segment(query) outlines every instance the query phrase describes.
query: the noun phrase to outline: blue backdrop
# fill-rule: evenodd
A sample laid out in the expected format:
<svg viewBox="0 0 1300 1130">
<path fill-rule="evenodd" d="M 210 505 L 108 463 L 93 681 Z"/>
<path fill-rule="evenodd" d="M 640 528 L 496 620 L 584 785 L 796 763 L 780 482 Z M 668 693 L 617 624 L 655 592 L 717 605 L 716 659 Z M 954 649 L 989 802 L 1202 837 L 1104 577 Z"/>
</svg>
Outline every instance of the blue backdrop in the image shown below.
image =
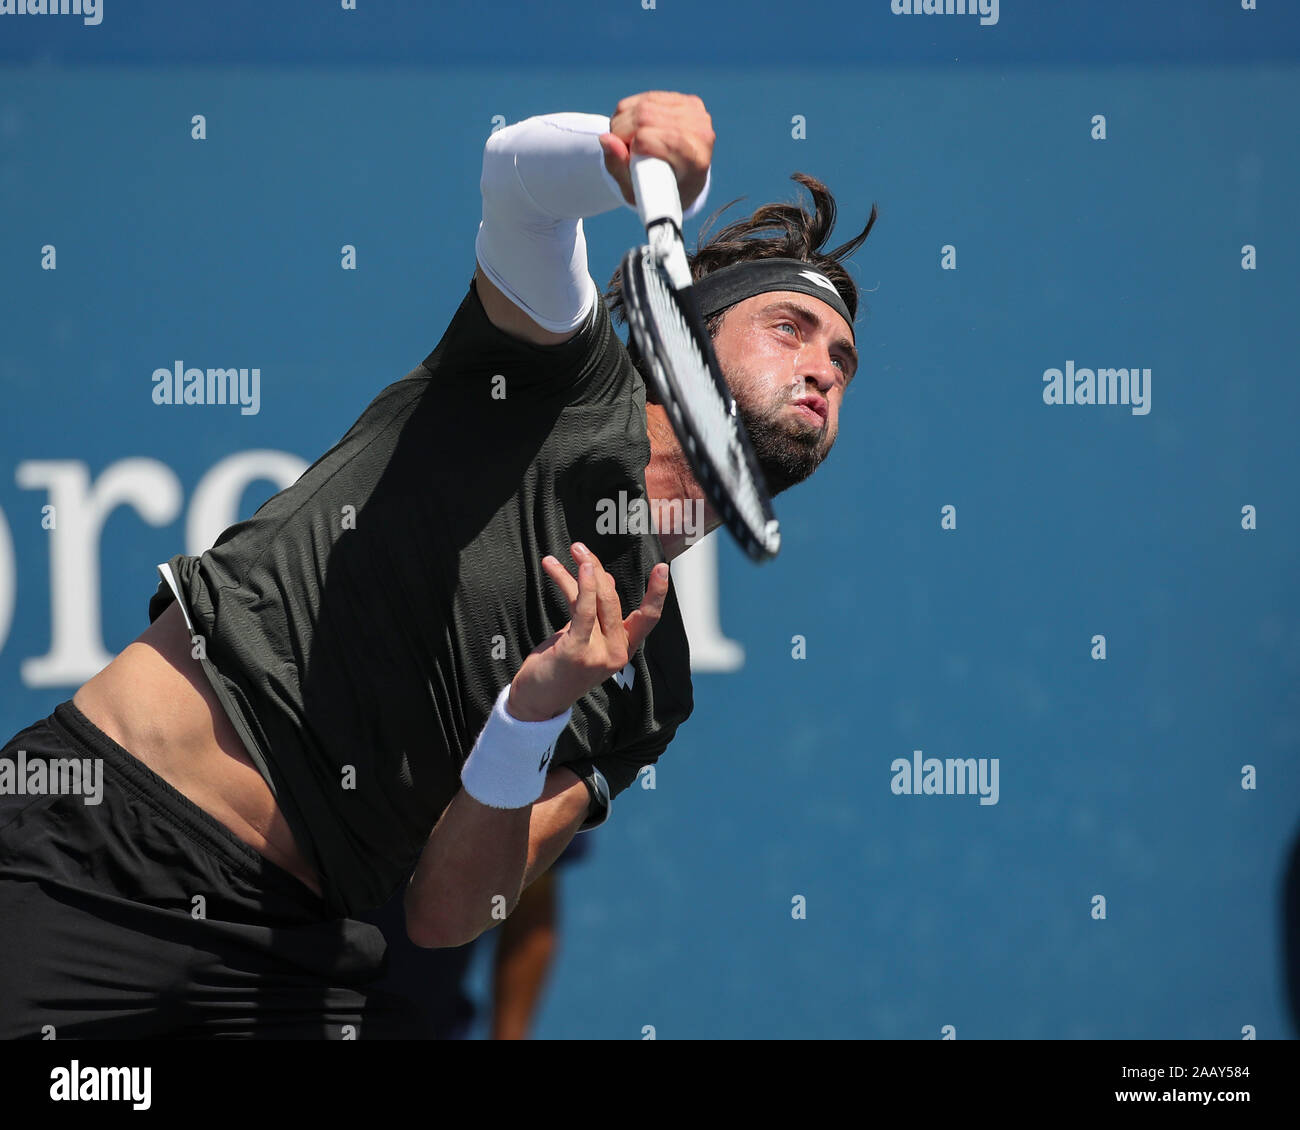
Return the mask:
<svg viewBox="0 0 1300 1130">
<path fill-rule="evenodd" d="M 296 467 L 333 445 L 378 390 L 419 363 L 440 337 L 473 272 L 481 149 L 494 124 L 561 109 L 608 113 L 622 95 L 659 88 L 701 94 L 718 133 L 709 209 L 743 196 L 721 222 L 798 193 L 790 172 L 810 171 L 835 192 L 841 216 L 831 247 L 859 232 L 874 200 L 881 219 L 850 267 L 867 304 L 857 326 L 863 365 L 844 406 L 841 440 L 822 471 L 777 501 L 785 538 L 780 559 L 759 569 L 717 542 L 718 632 L 744 661 L 702 663 L 693 717 L 661 760 L 653 789 L 629 789 L 589 860 L 565 872 L 563 946 L 537 1031 L 543 1037 L 941 1038 L 1065 1037 L 1290 1038 L 1281 907 L 1289 853 L 1300 826 L 1296 389 L 1298 9 L 1222 2 L 1002 4 L 996 24 L 961 15 L 893 15 L 890 0 L 554 3 L 415 13 L 393 3 L 234 2 L 181 11 L 159 0 L 105 1 L 99 25 L 70 16 L 0 15 L 0 725 L 5 737 L 49 711 L 144 628 L 156 564 L 254 509 Z M 155 406 L 151 373 L 177 363 L 260 368 L 260 409 Z M 1068 366 L 1150 369 L 1150 409 L 1044 403 L 1044 372 Z M 893 762 L 922 756 L 999 759 L 999 797 L 896 795 Z M 587 224 L 591 271 L 602 285 L 640 231 L 627 209 Z M 49 528 L 52 503 L 79 523 Z"/>
</svg>

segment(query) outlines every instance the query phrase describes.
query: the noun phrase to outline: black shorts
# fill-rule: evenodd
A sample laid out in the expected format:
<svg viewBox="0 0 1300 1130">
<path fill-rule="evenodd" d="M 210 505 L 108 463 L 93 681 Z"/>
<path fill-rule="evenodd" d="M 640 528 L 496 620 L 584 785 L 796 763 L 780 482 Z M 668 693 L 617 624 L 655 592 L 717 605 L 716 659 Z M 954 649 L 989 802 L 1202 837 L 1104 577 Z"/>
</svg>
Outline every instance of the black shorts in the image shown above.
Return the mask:
<svg viewBox="0 0 1300 1130">
<path fill-rule="evenodd" d="M 369 923 L 329 916 L 323 901 L 298 879 L 265 858 L 99 730 L 69 700 L 6 743 L 0 759 L 0 1038 L 402 1038 L 417 1030 L 406 1002 L 374 986 L 386 970 L 386 945 L 381 931 Z M 44 793 L 16 791 L 17 769 L 25 764 L 27 786 L 40 788 L 38 762 L 73 758 L 102 762 L 101 802 L 86 804 L 93 774 L 71 795 L 64 761 L 63 794 L 52 793 L 47 773 Z"/>
</svg>

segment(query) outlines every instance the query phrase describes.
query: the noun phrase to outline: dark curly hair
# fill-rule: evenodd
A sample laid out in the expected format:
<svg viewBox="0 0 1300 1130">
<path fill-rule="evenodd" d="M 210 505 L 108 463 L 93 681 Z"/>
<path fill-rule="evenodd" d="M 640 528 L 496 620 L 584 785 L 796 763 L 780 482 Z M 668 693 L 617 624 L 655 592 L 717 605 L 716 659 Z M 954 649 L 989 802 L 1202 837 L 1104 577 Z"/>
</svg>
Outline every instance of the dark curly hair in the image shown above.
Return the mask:
<svg viewBox="0 0 1300 1130">
<path fill-rule="evenodd" d="M 809 190 L 814 201 L 811 215 L 800 204 L 774 203 L 759 207 L 749 218 L 730 223 L 704 244 L 703 238 L 719 215 L 742 197 L 727 203 L 710 215 L 697 238 L 697 250 L 687 256 L 693 280 L 697 281 L 715 270 L 741 261 L 783 257 L 806 261 L 824 274 L 837 289 L 855 320 L 858 307 L 858 289 L 841 262 L 863 244 L 877 219 L 877 206 L 873 203 L 867 224 L 859 235 L 831 251 L 821 251 L 835 225 L 836 205 L 832 194 L 822 182 L 808 174 L 795 172 L 790 177 Z M 614 319 L 620 323 L 626 322 L 620 267 L 613 275 L 603 297 Z M 715 337 L 727 311 L 721 311 L 705 320 L 709 331 Z M 637 360 L 634 341 L 630 346 L 631 356 Z M 779 233 L 760 239 L 759 233 L 770 232 Z"/>
</svg>

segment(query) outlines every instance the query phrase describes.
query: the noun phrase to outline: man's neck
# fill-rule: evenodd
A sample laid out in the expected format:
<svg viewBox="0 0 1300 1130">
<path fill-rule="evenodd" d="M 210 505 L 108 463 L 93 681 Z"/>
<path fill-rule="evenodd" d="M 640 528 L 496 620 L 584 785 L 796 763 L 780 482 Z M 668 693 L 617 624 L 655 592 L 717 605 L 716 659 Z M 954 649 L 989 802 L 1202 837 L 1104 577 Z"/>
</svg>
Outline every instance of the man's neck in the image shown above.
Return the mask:
<svg viewBox="0 0 1300 1130">
<path fill-rule="evenodd" d="M 672 561 L 703 536 L 721 524 L 721 520 L 710 506 L 694 476 L 664 410 L 661 405 L 648 403 L 646 407 L 648 436 L 652 455 L 645 471 L 647 493 L 653 512 L 666 513 L 663 505 L 680 499 L 682 508 L 671 513 L 691 516 L 675 528 L 660 529 L 657 535 L 667 560 Z M 702 510 L 703 528 L 699 528 L 689 519 Z"/>
</svg>

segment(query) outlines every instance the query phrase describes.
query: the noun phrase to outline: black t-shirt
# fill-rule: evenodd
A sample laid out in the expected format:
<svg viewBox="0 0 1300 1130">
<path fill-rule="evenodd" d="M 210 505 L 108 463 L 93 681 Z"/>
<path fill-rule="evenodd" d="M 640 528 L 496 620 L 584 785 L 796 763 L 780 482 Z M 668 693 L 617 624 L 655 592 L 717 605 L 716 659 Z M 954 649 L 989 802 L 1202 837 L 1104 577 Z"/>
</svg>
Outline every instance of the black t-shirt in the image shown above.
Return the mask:
<svg viewBox="0 0 1300 1130">
<path fill-rule="evenodd" d="M 644 498 L 648 446 L 644 385 L 600 300 L 575 338 L 545 347 L 517 340 L 491 324 L 472 285 L 434 352 L 415 370 L 381 392 L 337 445 L 248 519 L 230 527 L 199 557 L 177 555 L 169 563 L 203 648 L 203 667 L 321 881 L 330 908 L 344 915 L 379 906 L 410 876 L 435 821 L 459 789 L 459 773 L 499 693 L 530 651 L 570 619 L 563 595 L 540 564 L 551 553 L 577 575 L 568 545 L 582 540 L 613 576 L 625 615 L 639 604 L 663 549 L 650 533 L 598 533 L 602 500 Z M 660 755 L 692 709 L 689 651 L 672 584 L 661 619 L 629 666 L 578 701 L 553 758 L 590 782 L 598 768 L 614 798 Z M 150 601 L 151 621 L 172 601 L 165 581 Z"/>
</svg>

